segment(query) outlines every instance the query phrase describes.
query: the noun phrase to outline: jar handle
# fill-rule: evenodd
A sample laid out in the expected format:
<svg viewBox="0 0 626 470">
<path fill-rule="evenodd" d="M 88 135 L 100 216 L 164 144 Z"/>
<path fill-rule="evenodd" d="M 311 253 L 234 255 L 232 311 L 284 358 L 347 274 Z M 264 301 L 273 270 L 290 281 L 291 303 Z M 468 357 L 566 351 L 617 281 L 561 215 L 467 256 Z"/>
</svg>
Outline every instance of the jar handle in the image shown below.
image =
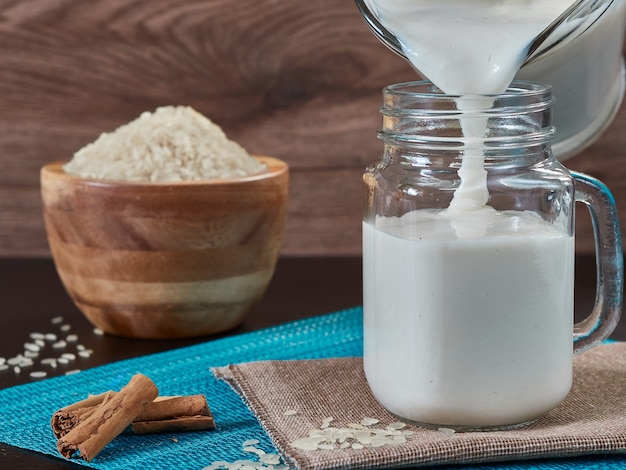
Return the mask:
<svg viewBox="0 0 626 470">
<path fill-rule="evenodd" d="M 600 181 L 588 175 L 576 172 L 571 172 L 575 182 L 575 200 L 586 205 L 590 213 L 594 235 L 596 259 L 596 294 L 594 308 L 588 317 L 574 325 L 574 353 L 577 354 L 595 346 L 604 340 L 613 332 L 620 318 L 622 306 L 623 286 L 623 273 L 624 263 L 620 228 L 619 221 L 615 200 L 609 189 Z"/>
</svg>

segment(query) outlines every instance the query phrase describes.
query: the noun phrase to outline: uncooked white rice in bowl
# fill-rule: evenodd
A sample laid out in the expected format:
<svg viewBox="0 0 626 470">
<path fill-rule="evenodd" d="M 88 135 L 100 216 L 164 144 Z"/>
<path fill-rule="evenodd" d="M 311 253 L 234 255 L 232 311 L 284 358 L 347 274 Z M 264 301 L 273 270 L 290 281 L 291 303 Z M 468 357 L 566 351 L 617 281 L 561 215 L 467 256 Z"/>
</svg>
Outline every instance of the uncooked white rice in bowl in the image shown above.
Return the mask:
<svg viewBox="0 0 626 470">
<path fill-rule="evenodd" d="M 163 106 L 152 112 L 144 112 L 136 119 L 108 133 L 101 134 L 98 139 L 76 152 L 71 160 L 63 166 L 65 172 L 79 177 L 110 180 L 166 182 L 179 181 L 192 181 L 237 178 L 261 172 L 266 167 L 238 144 L 228 139 L 221 128 L 206 117 L 187 106 Z"/>
</svg>

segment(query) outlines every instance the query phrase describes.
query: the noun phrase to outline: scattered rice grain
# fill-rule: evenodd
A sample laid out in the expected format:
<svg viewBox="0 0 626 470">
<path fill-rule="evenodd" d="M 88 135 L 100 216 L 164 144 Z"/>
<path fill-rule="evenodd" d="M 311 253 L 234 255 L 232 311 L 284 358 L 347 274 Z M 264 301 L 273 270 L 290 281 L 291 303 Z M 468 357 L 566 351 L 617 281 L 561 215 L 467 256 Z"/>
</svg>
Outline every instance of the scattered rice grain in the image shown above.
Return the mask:
<svg viewBox="0 0 626 470">
<path fill-rule="evenodd" d="M 65 375 L 71 375 L 76 374 L 82 371 L 80 370 L 82 369 L 74 369 L 65 372 Z"/>
<path fill-rule="evenodd" d="M 331 417 L 328 417 L 324 418 L 321 425 L 321 429 L 323 429 L 328 428 L 330 424 L 333 420 L 335 418 Z"/>
<path fill-rule="evenodd" d="M 457 432 L 453 429 L 445 427 L 441 427 L 437 429 L 439 430 L 438 431 L 446 435 L 452 435 L 456 433 Z"/>
<path fill-rule="evenodd" d="M 253 453 L 259 456 L 265 454 L 265 453 L 262 449 L 252 446 L 244 446 L 243 448 L 243 452 Z"/>
<path fill-rule="evenodd" d="M 26 343 L 24 344 L 24 348 L 26 351 L 35 352 L 39 352 L 41 348 L 37 344 L 33 343 Z"/>
<path fill-rule="evenodd" d="M 323 450 L 332 450 L 336 447 L 333 445 L 329 444 L 325 444 L 321 443 L 323 444 L 318 444 L 317 448 Z"/>
<path fill-rule="evenodd" d="M 384 428 L 371 427 L 380 422 L 376 419 L 369 417 L 362 418 L 361 424 L 350 423 L 345 427 L 329 427 L 329 423 L 334 419 L 329 417 L 323 420 L 320 429 L 313 429 L 308 432 L 308 436 L 295 440 L 290 444 L 294 447 L 303 450 L 334 449 L 362 449 L 368 447 L 380 447 L 388 445 L 400 445 L 405 443 L 410 432 L 405 436 L 401 430 L 396 428 L 401 428 L 406 425 L 400 422 L 392 423 Z"/>
<path fill-rule="evenodd" d="M 7 362 L 8 365 L 17 365 L 21 363 L 25 356 L 19 355 L 8 359 Z"/>
<path fill-rule="evenodd" d="M 289 409 L 285 411 L 284 411 L 283 415 L 286 416 L 293 416 L 297 414 L 298 413 L 297 410 L 293 409 Z"/>
<path fill-rule="evenodd" d="M 389 439 L 385 438 L 379 438 L 375 439 L 372 439 L 371 443 L 371 447 L 381 447 L 392 443 Z"/>
<path fill-rule="evenodd" d="M 301 438 L 292 442 L 291 445 L 296 448 L 302 450 L 316 450 L 320 440 L 319 438 Z"/>
<path fill-rule="evenodd" d="M 100 336 L 104 335 L 104 331 L 102 329 L 98 328 L 94 328 L 93 331 L 94 334 Z"/>
<path fill-rule="evenodd" d="M 265 453 L 267 454 L 262 455 L 259 457 L 259 461 L 267 465 L 276 465 L 280 464 L 280 456 L 276 454 L 269 454 Z"/>
<path fill-rule="evenodd" d="M 366 428 L 362 425 L 357 423 L 350 423 L 346 426 L 349 428 L 356 429 L 364 429 Z"/>
<path fill-rule="evenodd" d="M 48 357 L 40 358 L 41 353 L 45 348 L 50 346 L 58 350 L 66 348 L 69 342 L 76 343 L 78 340 L 78 335 L 74 334 L 69 334 L 63 339 L 59 339 L 57 334 L 52 332 L 46 333 L 36 331 L 28 333 L 29 340 L 23 343 L 23 352 L 9 358 L 0 357 L 0 372 L 12 368 L 16 374 L 21 373 L 23 369 L 34 366 L 36 361 L 39 366 L 45 366 L 55 369 L 58 364 L 67 364 L 76 359 L 77 354 L 69 352 L 62 353 L 58 358 Z M 66 332 L 72 329 L 70 323 L 63 323 L 63 316 L 57 316 L 50 320 L 52 324 L 60 325 L 60 330 Z M 82 357 L 86 358 L 92 356 L 93 350 L 89 350 L 82 345 L 76 345 L 77 352 Z M 48 372 L 35 370 L 30 373 L 32 378 L 39 378 L 47 376 Z M 66 372 L 65 375 L 80 372 L 80 368 L 75 370 Z"/>
<path fill-rule="evenodd" d="M 22 354 L 18 354 L 17 356 L 9 358 L 7 361 L 7 365 L 13 366 L 28 367 L 33 365 L 33 360 L 29 357 L 27 357 Z"/>
<path fill-rule="evenodd" d="M 364 418 L 363 418 L 360 424 L 364 426 L 369 426 L 374 425 L 379 423 L 379 420 L 374 418 L 366 417 Z"/>
</svg>

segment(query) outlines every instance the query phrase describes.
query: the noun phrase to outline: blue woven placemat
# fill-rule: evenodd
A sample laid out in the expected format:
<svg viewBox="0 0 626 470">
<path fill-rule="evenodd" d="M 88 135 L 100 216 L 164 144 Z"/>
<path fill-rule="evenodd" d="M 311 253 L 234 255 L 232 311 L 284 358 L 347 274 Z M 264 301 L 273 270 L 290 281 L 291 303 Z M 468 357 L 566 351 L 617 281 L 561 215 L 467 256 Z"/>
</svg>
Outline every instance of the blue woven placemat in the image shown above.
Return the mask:
<svg viewBox="0 0 626 470">
<path fill-rule="evenodd" d="M 7 389 L 0 391 L 0 441 L 10 445 L 59 457 L 49 419 L 58 408 L 80 400 L 90 394 L 121 389 L 135 373 L 141 372 L 151 378 L 159 388 L 160 395 L 188 395 L 200 393 L 206 395 L 217 424 L 217 431 L 136 436 L 123 434 L 114 440 L 90 464 L 74 457 L 73 462 L 93 468 L 114 470 L 123 469 L 201 469 L 218 460 L 232 461 L 251 458 L 242 451 L 242 442 L 252 438 L 260 440 L 258 446 L 268 452 L 277 451 L 251 412 L 230 387 L 213 376 L 210 369 L 229 364 L 259 360 L 320 358 L 362 355 L 362 312 L 360 307 L 322 316 L 290 323 L 259 331 L 212 341 L 189 347 L 114 363 L 81 372 L 75 375 L 52 378 Z M 464 466 L 444 466 L 439 469 L 504 470 L 530 470 L 593 469 L 598 470 L 626 468 L 626 457 L 610 455 L 560 459 Z"/>
</svg>

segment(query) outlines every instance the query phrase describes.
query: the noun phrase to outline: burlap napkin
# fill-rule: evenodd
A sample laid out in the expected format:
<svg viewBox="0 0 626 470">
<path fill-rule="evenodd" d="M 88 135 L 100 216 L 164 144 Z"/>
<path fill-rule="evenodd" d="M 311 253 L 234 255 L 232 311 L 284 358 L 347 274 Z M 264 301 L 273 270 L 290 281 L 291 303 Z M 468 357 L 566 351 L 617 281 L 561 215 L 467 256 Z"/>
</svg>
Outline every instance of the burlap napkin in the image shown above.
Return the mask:
<svg viewBox="0 0 626 470">
<path fill-rule="evenodd" d="M 361 449 L 351 447 L 343 448 L 338 444 L 324 445 L 327 449 L 303 450 L 293 446 L 296 441 L 307 436 L 310 430 L 317 429 L 318 434 L 328 428 L 353 429 L 366 417 L 378 419 L 378 423 L 365 422 L 365 436 L 379 432 L 398 420 L 379 405 L 370 393 L 363 372 L 361 358 L 342 358 L 314 360 L 252 362 L 228 366 L 213 370 L 216 376 L 229 382 L 248 404 L 286 459 L 300 469 L 327 469 L 414 466 L 453 463 L 475 463 L 550 457 L 561 457 L 597 453 L 626 452 L 626 343 L 611 343 L 599 346 L 576 357 L 572 391 L 563 403 L 540 420 L 522 429 L 505 431 L 450 433 L 445 430 L 431 430 L 409 425 L 393 432 L 406 443 L 387 444 L 376 447 L 367 444 Z"/>
</svg>

